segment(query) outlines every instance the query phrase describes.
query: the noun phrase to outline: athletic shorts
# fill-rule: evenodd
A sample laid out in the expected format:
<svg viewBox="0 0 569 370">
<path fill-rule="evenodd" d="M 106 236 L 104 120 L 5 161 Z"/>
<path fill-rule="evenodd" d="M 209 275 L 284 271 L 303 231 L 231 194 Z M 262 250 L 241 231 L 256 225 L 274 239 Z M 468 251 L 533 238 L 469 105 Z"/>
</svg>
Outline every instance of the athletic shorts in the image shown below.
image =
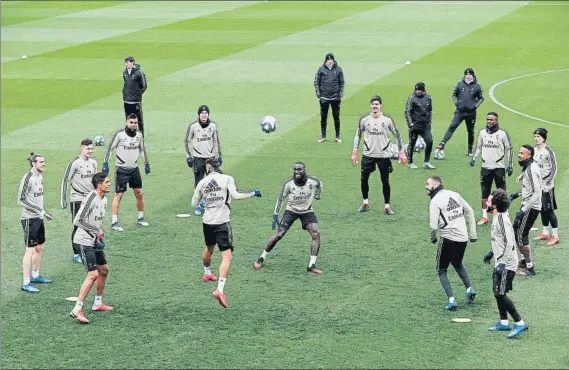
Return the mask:
<svg viewBox="0 0 569 370">
<path fill-rule="evenodd" d="M 441 238 L 439 242 L 436 261 L 437 263 L 436 269 L 438 273 L 442 269 L 447 269 L 451 263 L 455 268 L 456 268 L 461 266 L 467 244 L 467 242 L 461 242 L 449 240 L 450 239 Z"/>
<path fill-rule="evenodd" d="M 506 192 L 506 176 L 504 168 L 499 168 L 491 169 L 481 168 L 481 178 L 480 182 L 481 186 L 482 199 L 486 199 L 491 195 L 492 185 L 494 182 L 497 188 L 502 189 Z"/>
<path fill-rule="evenodd" d="M 502 296 L 509 292 L 509 291 L 513 290 L 513 281 L 515 277 L 516 273 L 515 271 L 505 270 L 500 274 L 498 274 L 495 268 L 492 276 L 493 280 L 493 288 L 494 296 Z"/>
<path fill-rule="evenodd" d="M 535 222 L 540 212 L 540 211 L 531 208 L 523 214 L 519 223 L 514 220 L 514 226 L 515 237 L 518 247 L 529 245 L 529 233 Z"/>
<path fill-rule="evenodd" d="M 550 191 L 546 192 L 542 192 L 542 211 L 545 211 L 556 210 L 557 208 L 556 200 L 555 195 L 554 189 L 553 187 Z"/>
<path fill-rule="evenodd" d="M 127 185 L 133 189 L 142 188 L 142 178 L 138 167 L 130 169 L 120 167 L 116 167 L 115 192 L 118 193 L 124 193 L 127 189 Z"/>
<path fill-rule="evenodd" d="M 285 229 L 289 229 L 296 220 L 300 219 L 303 229 L 307 231 L 307 226 L 312 223 L 317 224 L 318 220 L 314 212 L 310 212 L 302 214 L 296 213 L 289 210 L 286 210 L 283 215 L 283 216 L 279 225 Z"/>
<path fill-rule="evenodd" d="M 231 226 L 229 222 L 221 224 L 215 225 L 203 224 L 203 230 L 205 245 L 209 247 L 217 245 L 221 252 L 228 250 L 234 251 L 234 249 Z"/>
<path fill-rule="evenodd" d="M 24 235 L 24 240 L 26 247 L 34 247 L 45 243 L 45 235 L 44 220 L 39 218 L 32 218 L 28 219 L 22 219 L 21 222 L 23 227 Z"/>
<path fill-rule="evenodd" d="M 98 269 L 98 266 L 105 265 L 107 264 L 105 254 L 103 249 L 96 248 L 92 246 L 79 245 L 79 249 L 82 261 L 84 266 L 87 271 L 94 271 Z"/>
<path fill-rule="evenodd" d="M 374 158 L 363 155 L 361 162 L 361 173 L 370 173 L 374 172 L 377 167 L 382 175 L 391 173 L 393 170 L 391 158 Z"/>
</svg>

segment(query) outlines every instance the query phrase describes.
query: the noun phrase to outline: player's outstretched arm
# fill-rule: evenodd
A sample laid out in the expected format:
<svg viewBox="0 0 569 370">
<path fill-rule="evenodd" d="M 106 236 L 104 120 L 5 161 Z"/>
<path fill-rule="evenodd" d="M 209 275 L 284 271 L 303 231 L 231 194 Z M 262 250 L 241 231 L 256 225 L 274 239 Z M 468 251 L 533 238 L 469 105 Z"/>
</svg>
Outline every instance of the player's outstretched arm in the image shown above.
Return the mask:
<svg viewBox="0 0 569 370">
<path fill-rule="evenodd" d="M 228 189 L 229 193 L 233 199 L 244 199 L 256 196 L 256 191 L 244 192 L 239 192 L 237 189 L 233 178 L 229 177 Z M 258 196 L 260 196 L 260 191 L 258 191 Z"/>
</svg>

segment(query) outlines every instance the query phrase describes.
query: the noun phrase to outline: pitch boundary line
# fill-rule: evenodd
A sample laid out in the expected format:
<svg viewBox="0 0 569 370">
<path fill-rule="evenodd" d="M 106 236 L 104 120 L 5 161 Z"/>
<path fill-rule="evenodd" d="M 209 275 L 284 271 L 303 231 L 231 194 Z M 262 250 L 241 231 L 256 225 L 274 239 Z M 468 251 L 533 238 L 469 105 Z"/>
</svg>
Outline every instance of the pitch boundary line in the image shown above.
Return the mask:
<svg viewBox="0 0 569 370">
<path fill-rule="evenodd" d="M 564 124 L 551 121 L 536 117 L 520 112 L 509 107 L 502 103 L 495 97 L 494 92 L 497 87 L 508 82 L 520 79 L 537 75 L 559 72 L 569 71 L 569 67 L 568 69 L 564 69 L 552 70 L 523 75 L 503 80 L 496 83 L 491 86 L 489 90 L 489 95 L 491 100 L 498 105 L 504 109 L 521 116 L 538 121 L 565 128 L 569 128 L 569 125 Z"/>
</svg>

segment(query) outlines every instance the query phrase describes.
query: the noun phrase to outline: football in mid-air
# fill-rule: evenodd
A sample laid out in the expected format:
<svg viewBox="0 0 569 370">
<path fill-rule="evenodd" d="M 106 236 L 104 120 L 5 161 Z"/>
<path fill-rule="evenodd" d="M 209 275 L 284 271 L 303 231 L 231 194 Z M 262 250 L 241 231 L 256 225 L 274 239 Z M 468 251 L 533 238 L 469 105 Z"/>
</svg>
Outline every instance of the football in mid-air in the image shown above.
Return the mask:
<svg viewBox="0 0 569 370">
<path fill-rule="evenodd" d="M 94 141 L 95 146 L 103 146 L 104 144 L 104 137 L 100 135 L 99 135 L 95 137 L 93 143 Z"/>
<path fill-rule="evenodd" d="M 433 157 L 438 160 L 440 160 L 444 159 L 445 155 L 445 153 L 443 149 L 436 149 L 433 154 Z"/>
<path fill-rule="evenodd" d="M 262 131 L 266 133 L 270 133 L 275 131 L 277 127 L 277 123 L 276 119 L 272 116 L 268 115 L 269 116 L 264 116 L 261 121 L 260 124 Z"/>
</svg>

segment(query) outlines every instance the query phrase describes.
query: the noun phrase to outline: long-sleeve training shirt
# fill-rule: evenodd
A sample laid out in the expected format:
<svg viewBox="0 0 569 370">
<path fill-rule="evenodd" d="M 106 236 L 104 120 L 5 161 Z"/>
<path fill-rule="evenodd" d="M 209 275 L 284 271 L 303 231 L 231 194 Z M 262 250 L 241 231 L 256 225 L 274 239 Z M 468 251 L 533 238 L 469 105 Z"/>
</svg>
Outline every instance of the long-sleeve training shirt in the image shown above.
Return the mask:
<svg viewBox="0 0 569 370">
<path fill-rule="evenodd" d="M 274 213 L 279 214 L 283 201 L 287 201 L 286 210 L 299 214 L 303 214 L 313 212 L 313 203 L 315 199 L 320 199 L 323 188 L 322 182 L 317 178 L 313 176 L 309 176 L 305 184 L 300 186 L 295 183 L 293 178 L 288 179 L 283 186 L 279 197 L 276 203 Z"/>
<path fill-rule="evenodd" d="M 554 180 L 557 174 L 557 162 L 555 153 L 551 147 L 546 145 L 542 148 L 534 147 L 534 161 L 539 165 L 540 171 L 543 187 L 543 191 L 550 189 L 554 187 Z"/>
<path fill-rule="evenodd" d="M 497 213 L 493 218 L 491 232 L 491 243 L 495 261 L 495 267 L 504 262 L 506 270 L 516 271 L 518 266 L 518 256 L 516 248 L 515 236 L 512 224 L 507 211 L 503 213 Z"/>
<path fill-rule="evenodd" d="M 21 215 L 21 219 L 41 218 L 41 213 L 44 209 L 43 196 L 44 196 L 43 185 L 43 175 L 40 173 L 35 173 L 31 170 L 26 173 L 20 181 L 18 195 L 18 203 L 22 208 Z"/>
<path fill-rule="evenodd" d="M 185 143 L 186 155 L 200 158 L 213 158 L 219 156 L 220 150 L 219 136 L 216 122 L 211 121 L 206 125 L 202 125 L 198 120 L 188 126 Z"/>
<path fill-rule="evenodd" d="M 505 168 L 505 157 L 507 151 L 508 161 L 508 167 L 512 167 L 513 155 L 513 150 L 509 136 L 506 131 L 500 129 L 493 133 L 488 132 L 487 129 L 482 129 L 479 134 L 476 151 L 473 157 L 475 161 L 481 153 L 482 155 L 482 168 L 488 169 Z"/>
<path fill-rule="evenodd" d="M 139 130 L 134 137 L 129 136 L 123 128 L 115 133 L 106 153 L 104 162 L 108 162 L 110 158 L 112 151 L 116 150 L 115 157 L 116 155 L 116 160 L 115 165 L 122 168 L 131 169 L 138 167 L 138 159 L 141 155 L 145 163 L 148 163 L 147 153 L 144 144 L 143 134 Z"/>
<path fill-rule="evenodd" d="M 70 161 L 64 173 L 61 186 L 61 206 L 64 208 L 67 204 L 67 195 L 69 186 L 71 187 L 70 202 L 83 201 L 87 194 L 94 189 L 91 181 L 93 176 L 97 171 L 97 162 L 91 158 L 85 158 L 79 156 Z"/>
<path fill-rule="evenodd" d="M 431 199 L 429 207 L 429 225 L 431 236 L 436 235 L 436 231 L 440 228 L 440 236 L 446 239 L 459 242 L 464 242 L 468 241 L 469 234 L 467 228 L 467 220 L 469 225 L 470 239 L 477 239 L 477 235 L 474 212 L 470 205 L 457 193 L 453 191 L 442 189 Z"/>
<path fill-rule="evenodd" d="M 102 231 L 102 226 L 107 207 L 107 196 L 102 197 L 94 190 L 87 195 L 74 219 L 74 225 L 78 227 L 73 239 L 73 242 L 80 245 L 89 246 L 93 246 L 98 233 Z"/>
<path fill-rule="evenodd" d="M 521 208 L 524 212 L 531 208 L 537 210 L 541 210 L 542 204 L 542 180 L 538 164 L 533 161 L 523 169 L 522 176 L 522 187 L 521 198 L 522 196 Z"/>
<path fill-rule="evenodd" d="M 197 184 L 191 203 L 194 208 L 203 200 L 206 204 L 203 216 L 203 223 L 210 225 L 218 225 L 226 223 L 230 221 L 230 204 L 232 199 L 244 199 L 254 196 L 254 192 L 239 192 L 236 187 L 233 177 L 215 172 L 212 172 L 206 176 Z"/>
<path fill-rule="evenodd" d="M 354 140 L 353 149 L 358 150 L 362 135 L 364 138 L 364 151 L 362 155 L 373 158 L 389 158 L 393 155 L 390 149 L 390 139 L 389 134 L 392 133 L 396 139 L 399 152 L 402 148 L 402 142 L 400 134 L 393 119 L 389 115 L 382 113 L 378 118 L 374 118 L 370 113 L 361 117 L 358 126 Z"/>
</svg>

